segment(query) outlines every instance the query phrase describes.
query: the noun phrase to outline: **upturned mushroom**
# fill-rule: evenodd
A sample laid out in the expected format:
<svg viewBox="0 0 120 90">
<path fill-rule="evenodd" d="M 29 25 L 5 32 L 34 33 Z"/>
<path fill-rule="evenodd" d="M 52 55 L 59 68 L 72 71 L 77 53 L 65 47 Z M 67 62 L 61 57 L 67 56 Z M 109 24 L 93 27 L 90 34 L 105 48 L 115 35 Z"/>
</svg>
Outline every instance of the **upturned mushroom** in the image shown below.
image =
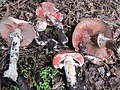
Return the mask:
<svg viewBox="0 0 120 90">
<path fill-rule="evenodd" d="M 10 61 L 9 68 L 8 70 L 4 72 L 4 77 L 8 77 L 15 81 L 16 81 L 18 76 L 17 69 L 17 62 L 19 59 L 19 49 L 20 45 L 22 47 L 24 47 L 31 43 L 35 36 L 35 34 L 34 30 L 31 26 L 27 21 L 19 20 L 12 17 L 8 17 L 8 18 L 3 19 L 0 24 L 0 28 L 1 26 L 0 31 L 1 35 L 3 38 L 4 39 L 7 41 L 10 46 Z"/>
<path fill-rule="evenodd" d="M 44 2 L 40 4 L 42 6 L 37 7 L 36 11 L 36 15 L 40 17 L 41 18 L 46 18 L 50 20 L 55 26 L 58 22 L 55 21 L 60 21 L 60 23 L 63 19 L 63 16 L 59 11 L 56 7 L 55 9 L 55 5 L 51 2 Z"/>
<path fill-rule="evenodd" d="M 57 69 L 58 68 L 62 69 L 60 68 L 64 67 L 65 72 L 68 84 L 68 87 L 77 88 L 76 85 L 77 84 L 76 75 L 75 66 L 77 66 L 81 67 L 84 63 L 84 59 L 81 54 L 75 52 L 70 50 L 65 50 L 67 51 L 61 52 L 58 54 L 54 56 L 53 61 L 53 66 Z"/>
<path fill-rule="evenodd" d="M 82 19 L 80 23 L 79 22 L 77 26 L 76 26 L 72 36 L 72 42 L 73 46 L 78 53 L 80 51 L 82 53 L 80 49 L 79 50 L 79 45 L 81 44 L 85 47 L 85 51 L 87 55 L 90 54 L 90 55 L 94 55 L 102 59 L 103 60 L 109 58 L 110 55 L 108 53 L 106 47 L 105 49 L 106 41 L 112 40 L 112 32 L 109 26 L 101 20 L 96 18 L 85 18 L 87 19 Z M 103 37 L 104 35 L 104 40 L 101 39 L 103 39 L 102 35 Z M 108 42 L 111 43 L 113 42 Z"/>
<path fill-rule="evenodd" d="M 36 14 L 38 18 L 38 19 L 36 23 L 36 29 L 38 32 L 43 31 L 45 30 L 48 24 L 48 23 L 54 25 L 52 26 L 56 26 L 58 29 L 59 32 L 58 35 L 59 33 L 58 37 L 60 38 L 58 38 L 61 43 L 64 44 L 68 42 L 68 38 L 67 38 L 63 29 L 64 29 L 63 26 L 63 24 L 61 23 L 63 19 L 63 15 L 61 14 L 57 8 L 55 8 L 55 5 L 51 2 L 45 2 L 41 3 L 39 7 L 38 6 L 36 10 Z"/>
</svg>

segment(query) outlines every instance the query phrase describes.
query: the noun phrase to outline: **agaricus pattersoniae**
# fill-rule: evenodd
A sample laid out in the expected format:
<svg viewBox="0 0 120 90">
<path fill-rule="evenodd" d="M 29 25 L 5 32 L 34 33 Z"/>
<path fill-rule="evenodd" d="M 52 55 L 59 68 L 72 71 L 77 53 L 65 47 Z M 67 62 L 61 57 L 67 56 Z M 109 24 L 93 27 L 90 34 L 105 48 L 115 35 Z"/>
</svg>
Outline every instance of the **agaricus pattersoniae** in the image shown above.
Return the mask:
<svg viewBox="0 0 120 90">
<path fill-rule="evenodd" d="M 8 17 L 8 18 L 3 19 L 0 24 L 0 28 L 1 26 L 0 30 L 1 36 L 7 41 L 10 46 L 10 61 L 9 68 L 8 70 L 4 72 L 4 77 L 8 77 L 14 80 L 15 81 L 16 81 L 18 76 L 17 69 L 17 62 L 19 58 L 19 47 L 21 47 L 19 46 L 24 47 L 31 43 L 35 36 L 35 34 L 34 30 L 31 26 L 27 21 L 19 20 L 12 17 Z"/>
<path fill-rule="evenodd" d="M 81 43 L 84 47 L 85 45 L 85 49 L 87 55 L 88 54 L 95 56 L 94 55 L 98 57 L 102 60 L 104 60 L 108 58 L 109 58 L 110 55 L 109 55 L 107 51 L 109 49 L 106 49 L 106 42 L 108 41 L 112 41 L 112 32 L 110 28 L 106 23 L 101 20 L 97 18 L 85 18 L 87 19 L 82 19 L 80 23 L 79 22 L 77 26 L 76 26 L 72 36 L 72 42 L 73 46 L 78 53 L 80 51 L 82 53 L 80 49 L 79 50 L 79 46 Z M 107 47 L 110 49 L 112 48 Z M 113 42 L 108 42 L 111 43 Z"/>
<path fill-rule="evenodd" d="M 60 38 L 58 38 L 60 42 L 64 44 L 68 42 L 68 38 L 67 38 L 63 29 L 64 29 L 63 26 L 63 24 L 61 23 L 63 19 L 63 15 L 61 14 L 57 8 L 55 8 L 55 5 L 51 2 L 45 2 L 41 3 L 39 7 L 37 7 L 36 11 L 36 15 L 38 19 L 36 23 L 36 29 L 38 32 L 43 31 L 45 30 L 48 24 L 52 24 L 52 25 L 57 27 L 59 31 L 58 35 L 59 34 L 61 34 L 57 36 Z"/>
<path fill-rule="evenodd" d="M 58 23 L 54 20 L 59 20 L 61 22 L 63 20 L 63 16 L 59 11 L 56 7 L 55 9 L 55 5 L 51 2 L 45 2 L 41 3 L 39 7 L 37 7 L 36 11 L 36 15 L 41 18 L 45 18 L 50 20 L 54 25 Z"/>
<path fill-rule="evenodd" d="M 60 52 L 60 53 L 54 56 L 53 61 L 53 66 L 57 69 L 58 68 L 62 69 L 60 68 L 64 67 L 65 72 L 67 80 L 68 84 L 69 82 L 68 87 L 71 86 L 73 88 L 77 88 L 76 85 L 77 84 L 76 75 L 75 66 L 77 66 L 81 67 L 84 63 L 84 59 L 81 54 L 70 50 L 65 50 L 64 52 Z"/>
</svg>

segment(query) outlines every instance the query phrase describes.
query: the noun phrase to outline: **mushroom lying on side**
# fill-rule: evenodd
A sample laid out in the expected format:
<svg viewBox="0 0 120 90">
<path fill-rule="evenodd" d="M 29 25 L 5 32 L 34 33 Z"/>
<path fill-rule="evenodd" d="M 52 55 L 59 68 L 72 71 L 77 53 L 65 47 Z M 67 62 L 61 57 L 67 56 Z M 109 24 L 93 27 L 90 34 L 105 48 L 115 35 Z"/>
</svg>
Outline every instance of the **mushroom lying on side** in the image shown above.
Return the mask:
<svg viewBox="0 0 120 90">
<path fill-rule="evenodd" d="M 51 23 L 58 28 L 59 33 L 57 34 L 59 34 L 58 37 L 59 41 L 63 44 L 67 43 L 68 42 L 68 38 L 67 38 L 63 29 L 64 29 L 63 26 L 64 25 L 60 22 L 63 20 L 63 16 L 59 11 L 56 7 L 55 9 L 55 5 L 51 2 L 43 2 L 43 4 L 42 2 L 38 8 L 37 6 L 36 13 L 36 14 L 38 18 L 36 25 L 36 29 L 39 33 L 39 31 L 44 31 L 46 29 L 48 21 L 50 25 L 50 23 Z"/>
<path fill-rule="evenodd" d="M 81 43 L 84 47 L 85 45 L 85 51 L 87 55 L 90 54 L 90 55 L 94 55 L 102 59 L 103 60 L 109 58 L 110 55 L 107 53 L 107 49 L 105 47 L 101 47 L 98 39 L 98 36 L 101 36 L 98 34 L 103 34 L 107 39 L 104 40 L 106 41 L 110 39 L 112 39 L 112 32 L 109 26 L 101 20 L 96 18 L 85 18 L 87 19 L 82 19 L 80 23 L 79 22 L 77 26 L 76 26 L 72 36 L 72 42 L 73 46 L 75 49 L 75 50 L 79 52 L 80 51 L 82 53 L 80 49 L 79 50 L 79 46 Z"/>
<path fill-rule="evenodd" d="M 80 66 L 81 67 L 84 63 L 84 59 L 81 54 L 71 51 L 66 50 L 66 51 L 60 53 L 54 56 L 53 61 L 53 66 L 56 68 L 60 68 L 60 70 L 63 66 L 64 67 L 67 80 L 68 84 L 68 88 L 69 86 L 73 88 L 78 88 L 76 86 L 77 82 L 76 79 L 76 75 L 75 66 Z"/>
<path fill-rule="evenodd" d="M 21 20 L 16 19 L 12 17 L 8 17 L 8 18 L 3 19 L 0 24 L 0 32 L 3 38 L 9 43 L 11 47 L 10 52 L 10 61 L 9 68 L 8 70 L 4 72 L 4 77 L 8 77 L 14 80 L 15 81 L 16 81 L 18 76 L 17 69 L 17 62 L 19 58 L 19 47 L 21 46 L 23 46 L 21 47 L 26 46 L 31 43 L 35 36 L 35 34 L 34 30 L 28 22 Z"/>
<path fill-rule="evenodd" d="M 41 18 L 46 18 L 49 19 L 55 26 L 58 22 L 56 21 L 60 21 L 60 23 L 63 19 L 63 16 L 59 11 L 56 7 L 55 9 L 55 5 L 51 2 L 44 2 L 40 4 L 42 6 L 37 7 L 36 11 L 36 15 Z"/>
</svg>

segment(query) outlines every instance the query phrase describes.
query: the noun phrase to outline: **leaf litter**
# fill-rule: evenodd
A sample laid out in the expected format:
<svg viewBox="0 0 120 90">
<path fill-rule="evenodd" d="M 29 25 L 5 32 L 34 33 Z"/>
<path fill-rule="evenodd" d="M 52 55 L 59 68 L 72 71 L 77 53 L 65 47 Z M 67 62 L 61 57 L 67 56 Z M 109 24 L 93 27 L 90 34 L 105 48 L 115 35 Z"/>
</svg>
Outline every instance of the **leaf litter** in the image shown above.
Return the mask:
<svg viewBox="0 0 120 90">
<path fill-rule="evenodd" d="M 39 71 L 41 71 L 44 67 L 48 66 L 52 66 L 52 62 L 54 55 L 62 50 L 69 49 L 73 49 L 71 40 L 73 31 L 74 31 L 75 27 L 80 21 L 81 18 L 87 18 L 96 17 L 101 19 L 105 21 L 111 28 L 117 37 L 119 35 L 120 23 L 120 11 L 119 9 L 120 5 L 120 1 L 118 0 L 112 0 L 108 1 L 104 0 L 56 0 L 21 0 L 13 1 L 15 0 L 11 0 L 9 1 L 5 1 L 5 2 L 0 9 L 1 13 L 0 14 L 0 19 L 4 18 L 5 17 L 11 16 L 15 18 L 22 19 L 31 22 L 32 22 L 33 27 L 36 23 L 37 19 L 35 15 L 36 8 L 41 2 L 46 1 L 50 1 L 54 3 L 57 9 L 61 10 L 60 11 L 63 15 L 63 20 L 62 22 L 64 27 L 64 31 L 67 36 L 69 40 L 67 44 L 65 45 L 61 44 L 59 39 L 58 38 L 59 33 L 58 32 L 55 27 L 51 26 L 47 26 L 47 30 L 44 31 L 39 33 L 40 37 L 45 37 L 44 40 L 46 37 L 46 40 L 50 39 L 52 40 L 53 39 L 58 42 L 57 49 L 52 48 L 54 47 L 54 46 L 49 48 L 50 43 L 46 44 L 46 46 L 39 46 L 33 39 L 33 42 L 26 48 L 20 48 L 20 57 L 18 63 L 18 70 L 19 76 L 20 76 L 25 79 L 25 81 L 22 79 L 18 79 L 20 83 L 25 83 L 20 87 L 23 89 L 27 90 L 27 89 L 24 88 L 30 87 L 29 88 L 28 90 L 35 90 L 36 89 L 34 85 L 33 77 L 34 75 L 36 80 L 37 78 L 37 81 L 41 81 L 41 77 L 38 77 L 36 73 Z M 119 90 L 120 88 L 120 73 L 119 75 L 120 69 L 120 61 L 114 57 L 112 58 L 116 61 L 114 63 L 110 64 L 104 62 L 101 64 L 96 64 L 86 60 L 83 67 L 81 72 L 79 68 L 77 72 L 78 81 L 80 82 L 78 86 L 78 90 Z M 1 58 L 0 59 L 0 76 L 1 74 L 0 89 L 3 90 L 11 90 L 15 84 L 14 82 L 3 77 L 3 72 L 8 69 L 9 59 L 9 47 L 4 39 L 0 36 L 0 48 L 5 47 L 8 49 L 1 50 L 0 53 Z M 51 86 L 52 89 L 54 87 L 55 90 L 60 90 L 60 85 L 61 87 L 62 83 L 66 83 L 63 71 L 59 70 L 61 75 L 56 76 L 54 80 L 58 82 L 61 82 L 56 84 L 58 86 Z M 27 78 L 23 77 L 27 74 L 26 73 L 28 74 Z M 56 77 L 59 79 L 60 80 L 56 80 Z M 27 69 L 28 67 L 27 71 L 22 71 Z"/>
</svg>

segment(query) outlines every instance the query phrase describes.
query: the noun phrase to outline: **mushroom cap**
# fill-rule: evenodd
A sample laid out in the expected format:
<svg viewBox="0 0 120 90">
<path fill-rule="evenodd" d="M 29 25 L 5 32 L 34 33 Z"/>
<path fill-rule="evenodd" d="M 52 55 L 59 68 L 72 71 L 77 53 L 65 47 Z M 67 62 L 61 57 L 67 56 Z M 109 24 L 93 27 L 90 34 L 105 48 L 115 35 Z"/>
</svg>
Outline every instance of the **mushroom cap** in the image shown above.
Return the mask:
<svg viewBox="0 0 120 90">
<path fill-rule="evenodd" d="M 110 38 L 112 38 L 112 31 L 111 31 L 109 26 L 101 20 L 97 18 L 87 18 L 85 19 L 86 18 L 82 19 L 80 23 L 76 24 L 78 25 L 76 26 L 72 36 L 72 43 L 74 48 L 77 49 L 78 49 L 78 45 L 81 43 L 91 42 L 90 41 L 90 36 L 92 36 L 96 34 L 103 33 L 105 37 Z"/>
<path fill-rule="evenodd" d="M 83 56 L 79 53 L 74 52 L 70 50 L 68 51 L 69 50 L 65 50 L 65 51 L 58 54 L 54 56 L 53 61 L 53 66 L 56 68 L 60 68 L 59 65 L 63 60 L 64 62 L 65 57 L 69 55 L 72 56 L 75 61 L 78 62 L 79 66 L 82 66 L 84 64 L 84 60 Z"/>
<path fill-rule="evenodd" d="M 108 38 L 112 38 L 112 32 L 109 26 L 101 20 L 96 18 L 85 18 L 87 19 L 82 19 L 80 23 L 79 22 L 77 26 L 76 26 L 72 36 L 72 41 L 73 47 L 77 50 L 75 51 L 79 51 L 79 47 L 80 43 L 84 45 L 83 46 L 87 47 L 86 48 L 86 53 L 92 55 L 94 55 L 102 59 L 103 58 L 108 58 L 109 56 L 107 52 L 106 48 L 100 48 L 96 45 L 94 44 L 96 43 L 92 42 L 91 37 L 96 35 L 100 33 L 104 34 L 104 36 Z"/>
<path fill-rule="evenodd" d="M 11 43 L 10 35 L 13 31 L 14 33 L 15 28 L 19 28 L 21 31 L 22 40 L 20 46 L 26 46 L 31 43 L 35 36 L 35 31 L 34 30 L 28 22 L 23 20 L 19 20 L 12 17 L 8 17 L 8 18 L 3 19 L 0 24 L 0 28 L 1 26 L 0 31 L 0 32 L 3 38 L 9 43 Z"/>
<path fill-rule="evenodd" d="M 59 12 L 57 11 L 59 11 L 56 7 L 55 9 L 55 5 L 51 2 L 44 2 L 40 4 L 42 5 L 38 7 L 37 7 L 36 11 L 36 15 L 40 17 L 52 16 L 56 19 L 62 21 L 63 19 L 63 15 Z"/>
</svg>

